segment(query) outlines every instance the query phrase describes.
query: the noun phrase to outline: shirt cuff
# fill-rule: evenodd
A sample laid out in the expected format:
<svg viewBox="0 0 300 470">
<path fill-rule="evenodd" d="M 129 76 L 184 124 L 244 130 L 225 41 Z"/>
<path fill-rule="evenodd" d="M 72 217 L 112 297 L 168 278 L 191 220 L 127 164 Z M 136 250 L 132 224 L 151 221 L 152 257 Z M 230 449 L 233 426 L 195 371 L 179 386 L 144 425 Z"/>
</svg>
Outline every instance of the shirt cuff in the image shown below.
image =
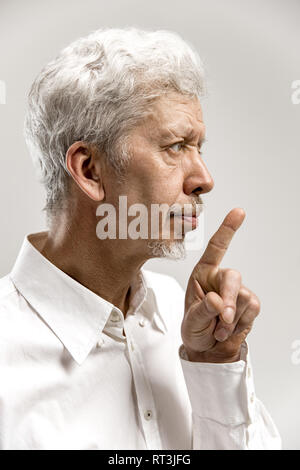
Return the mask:
<svg viewBox="0 0 300 470">
<path fill-rule="evenodd" d="M 179 349 L 179 355 L 186 384 L 193 412 L 195 414 L 202 418 L 211 419 L 226 425 L 230 425 L 251 424 L 255 418 L 255 405 L 256 399 L 248 346 L 245 341 L 241 348 L 240 360 L 232 363 L 211 363 L 193 362 L 189 361 L 183 343 Z"/>
</svg>

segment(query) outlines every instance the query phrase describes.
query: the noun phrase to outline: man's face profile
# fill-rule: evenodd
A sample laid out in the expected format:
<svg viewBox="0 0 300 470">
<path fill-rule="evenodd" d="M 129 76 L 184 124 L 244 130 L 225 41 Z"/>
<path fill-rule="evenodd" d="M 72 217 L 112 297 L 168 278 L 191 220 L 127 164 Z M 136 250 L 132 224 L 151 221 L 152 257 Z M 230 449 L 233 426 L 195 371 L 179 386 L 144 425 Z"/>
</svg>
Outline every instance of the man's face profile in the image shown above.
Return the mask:
<svg viewBox="0 0 300 470">
<path fill-rule="evenodd" d="M 128 208 L 138 203 L 148 209 L 147 216 L 147 224 L 151 229 L 151 206 L 165 204 L 167 208 L 177 207 L 175 213 L 169 210 L 161 214 L 157 239 L 150 242 L 146 240 L 134 240 L 135 249 L 143 251 L 147 248 L 148 255 L 163 256 L 167 255 L 174 258 L 181 258 L 184 253 L 184 234 L 183 223 L 188 217 L 183 220 L 183 209 L 187 210 L 189 216 L 195 216 L 202 202 L 200 195 L 209 191 L 213 188 L 213 181 L 202 159 L 202 145 L 205 139 L 205 129 L 200 102 L 197 98 L 190 98 L 177 93 L 170 93 L 157 99 L 153 105 L 149 116 L 145 119 L 129 133 L 130 158 L 123 178 L 116 178 L 115 172 L 107 168 L 103 177 L 104 193 L 103 201 L 114 206 L 118 216 L 119 208 L 119 196 L 127 197 Z M 180 239 L 176 240 L 176 232 L 182 231 Z M 191 227 L 185 230 L 192 230 L 194 219 L 190 222 Z M 170 227 L 170 232 L 165 231 L 165 226 Z M 151 239 L 151 233 L 146 238 Z M 171 235 L 166 238 L 165 233 Z"/>
<path fill-rule="evenodd" d="M 50 231 L 48 239 L 54 239 L 60 229 L 64 240 L 68 226 L 68 239 L 93 246 L 92 252 L 109 249 L 117 249 L 129 255 L 137 254 L 141 262 L 153 257 L 167 257 L 178 259 L 184 257 L 184 235 L 198 226 L 197 220 L 203 205 L 200 195 L 213 189 L 213 181 L 201 157 L 205 131 L 200 101 L 204 93 L 204 71 L 200 57 L 178 35 L 166 31 L 144 32 L 129 28 L 124 30 L 99 30 L 84 38 L 79 39 L 63 50 L 55 60 L 46 65 L 34 82 L 30 91 L 25 126 L 25 136 L 28 147 L 39 170 L 46 190 L 46 210 Z M 126 199 L 127 213 L 124 217 L 120 198 Z M 139 220 L 135 217 L 139 212 L 141 237 L 138 233 Z M 107 219 L 108 230 L 103 230 Z M 128 231 L 122 226 L 128 222 Z"/>
</svg>

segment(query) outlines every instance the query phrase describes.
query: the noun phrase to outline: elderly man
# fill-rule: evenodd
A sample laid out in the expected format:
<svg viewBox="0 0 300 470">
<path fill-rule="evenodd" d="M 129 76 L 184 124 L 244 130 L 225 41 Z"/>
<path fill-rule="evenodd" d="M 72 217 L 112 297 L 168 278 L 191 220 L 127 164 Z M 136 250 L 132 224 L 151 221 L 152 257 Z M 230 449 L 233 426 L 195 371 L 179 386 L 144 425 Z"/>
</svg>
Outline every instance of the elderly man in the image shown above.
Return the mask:
<svg viewBox="0 0 300 470">
<path fill-rule="evenodd" d="M 258 297 L 242 284 L 240 272 L 221 268 L 220 263 L 235 232 L 244 221 L 244 210 L 236 208 L 227 215 L 192 272 L 185 293 L 174 278 L 145 270 L 143 264 L 153 257 L 183 258 L 185 254 L 185 234 L 196 227 L 202 195 L 213 188 L 213 181 L 201 157 L 205 131 L 200 101 L 203 91 L 203 69 L 197 53 L 176 34 L 164 31 L 149 32 L 128 28 L 100 30 L 73 43 L 43 69 L 32 86 L 25 125 L 25 137 L 33 158 L 39 168 L 47 195 L 48 231 L 27 236 L 12 271 L 0 283 L 0 374 L 0 448 L 5 449 L 278 449 L 281 445 L 277 430 L 266 410 L 255 394 L 246 338 L 260 309 Z M 157 236 L 128 236 L 124 227 L 135 214 L 133 210 L 124 217 L 119 198 L 125 198 L 129 209 L 138 204 L 146 209 L 142 219 L 151 225 L 153 218 L 150 209 L 155 205 L 166 204 L 169 210 L 160 214 Z M 114 208 L 116 229 L 105 233 L 98 227 L 109 207 Z M 163 230 L 169 222 L 169 237 Z"/>
</svg>

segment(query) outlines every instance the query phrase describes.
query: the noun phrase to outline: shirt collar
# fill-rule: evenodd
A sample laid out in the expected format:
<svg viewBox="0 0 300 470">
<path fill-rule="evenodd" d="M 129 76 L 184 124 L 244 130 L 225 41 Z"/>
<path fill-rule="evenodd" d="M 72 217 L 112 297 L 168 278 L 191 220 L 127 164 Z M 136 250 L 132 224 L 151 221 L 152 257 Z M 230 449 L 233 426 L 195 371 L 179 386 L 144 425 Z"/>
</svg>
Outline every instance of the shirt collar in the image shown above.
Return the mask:
<svg viewBox="0 0 300 470">
<path fill-rule="evenodd" d="M 32 307 L 42 318 L 60 340 L 78 364 L 82 364 L 97 342 L 110 316 L 113 309 L 119 310 L 114 305 L 88 289 L 59 269 L 40 253 L 30 241 L 36 240 L 39 244 L 46 238 L 47 232 L 42 232 L 25 237 L 22 247 L 10 275 L 13 282 L 18 290 Z M 150 302 L 149 307 L 155 298 L 154 290 L 148 285 L 146 273 L 142 268 L 131 286 L 130 307 L 127 315 L 140 308 L 143 303 Z M 159 309 L 156 301 L 155 308 L 146 308 L 151 320 L 163 333 L 168 330 Z"/>
</svg>

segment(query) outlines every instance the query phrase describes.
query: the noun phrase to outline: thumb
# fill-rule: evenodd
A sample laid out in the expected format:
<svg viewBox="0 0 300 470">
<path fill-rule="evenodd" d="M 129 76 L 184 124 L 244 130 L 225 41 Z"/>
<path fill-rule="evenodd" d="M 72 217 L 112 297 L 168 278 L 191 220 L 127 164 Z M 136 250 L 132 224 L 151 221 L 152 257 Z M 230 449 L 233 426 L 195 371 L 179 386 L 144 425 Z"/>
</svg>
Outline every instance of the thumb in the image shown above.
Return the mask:
<svg viewBox="0 0 300 470">
<path fill-rule="evenodd" d="M 224 303 L 222 298 L 216 292 L 212 291 L 205 295 L 203 299 L 197 302 L 194 302 L 190 309 L 188 311 L 186 315 L 186 319 L 191 326 L 195 329 L 199 330 L 199 329 L 207 327 L 210 322 L 221 314 L 224 308 Z"/>
<path fill-rule="evenodd" d="M 193 304 L 187 312 L 182 323 L 181 332 L 183 343 L 187 349 L 196 352 L 200 352 L 205 351 L 213 347 L 216 342 L 216 340 L 213 335 L 217 321 L 217 318 L 221 313 L 224 306 L 223 300 L 217 293 L 212 291 L 205 295 L 203 299 Z"/>
</svg>

